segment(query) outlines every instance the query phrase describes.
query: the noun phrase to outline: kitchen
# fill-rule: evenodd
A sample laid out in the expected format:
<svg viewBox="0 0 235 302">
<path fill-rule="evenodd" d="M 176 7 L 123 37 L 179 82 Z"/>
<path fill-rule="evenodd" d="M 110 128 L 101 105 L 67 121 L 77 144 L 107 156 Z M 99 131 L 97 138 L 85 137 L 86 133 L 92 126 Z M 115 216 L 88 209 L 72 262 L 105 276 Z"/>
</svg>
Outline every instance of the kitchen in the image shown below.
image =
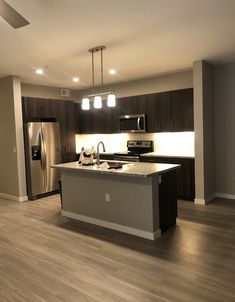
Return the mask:
<svg viewBox="0 0 235 302">
<path fill-rule="evenodd" d="M 35 3 L 37 12 L 23 0 L 20 6 L 15 6 L 35 21 L 34 36 L 28 37 L 31 26 L 14 32 L 1 20 L 1 34 L 10 38 L 3 45 L 0 86 L 0 137 L 2 144 L 0 162 L 1 169 L 0 192 L 1 252 L 0 263 L 3 273 L 1 279 L 1 298 L 4 302 L 8 296 L 10 300 L 79 301 L 164 301 L 231 301 L 234 296 L 231 281 L 233 277 L 233 257 L 231 253 L 233 244 L 234 180 L 234 91 L 233 87 L 234 71 L 234 59 L 223 52 L 233 53 L 231 38 L 234 26 L 229 27 L 227 20 L 233 25 L 233 4 L 222 4 L 217 1 L 205 3 L 193 3 L 186 1 L 180 5 L 165 3 L 165 11 L 153 1 L 149 1 L 152 10 L 140 1 L 115 6 L 116 10 L 113 15 L 113 2 L 95 8 L 101 19 L 106 20 L 107 15 L 112 16 L 113 29 L 105 23 L 95 27 L 87 23 L 87 32 L 92 33 L 89 42 L 81 30 L 84 20 L 72 2 L 68 5 L 58 4 L 57 29 L 52 29 L 52 15 L 46 16 L 51 10 L 46 3 Z M 61 134 L 62 162 L 78 161 L 77 154 L 84 148 L 97 145 L 100 140 L 104 142 L 107 153 L 127 151 L 127 141 L 153 141 L 154 153 L 148 160 L 183 160 L 187 171 L 187 180 L 195 178 L 189 191 L 191 202 L 179 199 L 177 225 L 169 230 L 154 242 L 134 236 L 72 220 L 60 215 L 60 201 L 58 195 L 27 202 L 23 125 L 27 118 L 38 117 L 43 118 L 56 118 L 60 124 Z M 176 131 L 158 131 L 159 123 L 151 106 L 154 94 L 169 94 L 170 101 L 181 90 L 190 90 L 193 94 L 193 128 Z M 116 91 L 117 108 L 102 109 L 96 114 L 93 109 L 85 113 L 80 110 L 82 97 L 91 93 L 91 81 L 89 48 L 104 42 L 107 47 L 104 54 L 105 88 Z M 117 126 L 121 101 L 125 104 L 123 114 L 146 114 L 146 133 L 119 133 Z M 84 16 L 89 12 L 89 19 L 97 20 L 91 4 L 83 2 Z M 178 38 L 172 40 L 172 33 L 177 31 L 176 20 L 180 20 Z M 81 55 L 79 66 L 74 63 L 75 49 L 79 49 L 77 56 Z M 41 76 L 34 73 L 37 67 L 44 67 L 45 74 Z M 117 75 L 110 75 L 107 69 L 117 67 Z M 37 58 L 27 57 L 28 45 Z M 74 66 L 73 72 L 65 67 L 65 57 L 69 57 L 67 66 Z M 72 83 L 73 76 L 80 76 L 80 83 Z M 41 59 L 50 54 L 49 64 Z M 175 109 L 163 115 L 178 114 Z M 40 25 L 38 16 L 44 19 L 44 26 Z M 171 30 L 165 29 L 166 18 Z M 16 290 L 16 294 L 10 293 L 12 285 Z M 138 68 L 142 68 L 143 74 L 138 76 Z M 78 32 L 82 46 L 77 44 Z M 182 18 L 181 12 L 191 18 Z M 97 39 L 103 31 L 103 40 Z M 35 38 L 41 36 L 42 44 Z M 124 66 L 131 66 L 128 73 Z M 76 33 L 71 29 L 76 24 Z M 152 39 L 158 32 L 158 39 Z M 172 56 L 173 44 L 176 47 Z M 15 54 L 16 44 L 19 50 Z M 71 96 L 64 96 L 69 91 Z M 114 38 L 120 42 L 115 44 Z M 154 31 L 151 37 L 151 27 Z M 109 29 L 109 35 L 104 34 Z"/>
</svg>

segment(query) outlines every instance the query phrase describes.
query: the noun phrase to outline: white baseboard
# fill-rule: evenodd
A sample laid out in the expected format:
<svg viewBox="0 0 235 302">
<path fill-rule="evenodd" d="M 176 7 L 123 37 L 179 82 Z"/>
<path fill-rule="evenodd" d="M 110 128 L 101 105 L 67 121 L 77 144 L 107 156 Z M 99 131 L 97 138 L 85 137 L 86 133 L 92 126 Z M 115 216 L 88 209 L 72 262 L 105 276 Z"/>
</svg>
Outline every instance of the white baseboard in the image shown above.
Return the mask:
<svg viewBox="0 0 235 302">
<path fill-rule="evenodd" d="M 194 201 L 195 204 L 204 205 L 205 205 L 212 201 L 216 196 L 216 194 L 212 194 L 212 195 L 208 197 L 205 199 L 199 199 L 195 198 Z"/>
<path fill-rule="evenodd" d="M 204 205 L 206 205 L 206 203 L 205 199 L 201 199 L 195 198 L 194 201 L 195 204 Z"/>
<path fill-rule="evenodd" d="M 235 195 L 229 194 L 220 193 L 216 193 L 215 196 L 220 198 L 231 199 L 235 200 Z"/>
<path fill-rule="evenodd" d="M 0 193 L 0 198 L 1 198 L 14 201 L 21 202 L 28 200 L 28 196 L 19 197 L 17 196 L 7 194 L 3 193 Z"/>
<path fill-rule="evenodd" d="M 115 230 L 133 235 L 151 240 L 155 240 L 161 236 L 161 231 L 160 229 L 154 232 L 149 232 L 125 226 L 110 222 L 90 217 L 67 211 L 62 210 L 61 212 L 62 216 L 63 216 L 77 220 L 93 224 L 107 228 Z"/>
</svg>

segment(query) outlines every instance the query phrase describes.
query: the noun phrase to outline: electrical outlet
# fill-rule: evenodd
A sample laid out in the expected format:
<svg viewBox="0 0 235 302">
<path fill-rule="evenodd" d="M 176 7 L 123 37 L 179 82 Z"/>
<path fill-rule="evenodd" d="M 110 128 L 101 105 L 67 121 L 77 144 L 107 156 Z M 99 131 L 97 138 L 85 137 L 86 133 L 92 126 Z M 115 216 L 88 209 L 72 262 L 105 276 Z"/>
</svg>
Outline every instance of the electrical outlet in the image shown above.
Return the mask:
<svg viewBox="0 0 235 302">
<path fill-rule="evenodd" d="M 110 202 L 110 194 L 109 193 L 105 193 L 105 200 L 106 202 Z"/>
</svg>

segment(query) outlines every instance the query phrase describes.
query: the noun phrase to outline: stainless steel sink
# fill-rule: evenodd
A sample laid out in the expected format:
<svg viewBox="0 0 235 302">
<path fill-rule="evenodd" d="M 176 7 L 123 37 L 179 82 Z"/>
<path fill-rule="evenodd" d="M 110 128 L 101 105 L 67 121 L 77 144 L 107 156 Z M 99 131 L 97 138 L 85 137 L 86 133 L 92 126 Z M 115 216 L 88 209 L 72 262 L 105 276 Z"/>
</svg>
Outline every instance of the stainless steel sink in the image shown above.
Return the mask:
<svg viewBox="0 0 235 302">
<path fill-rule="evenodd" d="M 101 160 L 100 162 L 101 164 L 105 162 L 107 162 L 109 166 L 109 169 L 117 169 L 122 168 L 122 166 L 127 164 L 128 163 L 124 163 L 116 161 L 109 161 Z"/>
</svg>

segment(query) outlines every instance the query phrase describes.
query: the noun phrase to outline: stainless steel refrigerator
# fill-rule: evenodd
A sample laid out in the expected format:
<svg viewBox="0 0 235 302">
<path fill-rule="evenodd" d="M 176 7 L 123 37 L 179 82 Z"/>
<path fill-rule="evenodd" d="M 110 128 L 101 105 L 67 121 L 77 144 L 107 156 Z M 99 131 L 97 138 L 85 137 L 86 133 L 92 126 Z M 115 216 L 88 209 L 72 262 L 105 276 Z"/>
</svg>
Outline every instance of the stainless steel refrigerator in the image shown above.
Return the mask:
<svg viewBox="0 0 235 302">
<path fill-rule="evenodd" d="M 35 199 L 51 192 L 57 191 L 59 190 L 59 186 L 58 182 L 60 178 L 59 170 L 51 168 L 51 165 L 57 164 L 61 163 L 61 147 L 60 132 L 59 123 L 53 122 L 30 122 L 25 125 L 25 138 L 26 164 L 27 186 L 27 191 L 29 199 Z"/>
</svg>

